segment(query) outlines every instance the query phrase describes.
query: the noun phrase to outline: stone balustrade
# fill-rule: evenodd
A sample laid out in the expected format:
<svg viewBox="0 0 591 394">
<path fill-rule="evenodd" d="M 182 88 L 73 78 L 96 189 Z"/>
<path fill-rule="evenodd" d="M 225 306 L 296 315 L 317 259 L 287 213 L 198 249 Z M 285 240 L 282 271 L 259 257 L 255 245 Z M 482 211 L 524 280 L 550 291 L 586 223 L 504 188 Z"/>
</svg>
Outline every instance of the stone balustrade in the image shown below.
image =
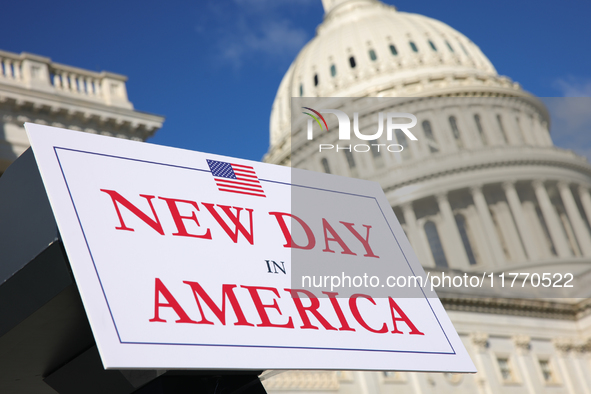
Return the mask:
<svg viewBox="0 0 591 394">
<path fill-rule="evenodd" d="M 0 84 L 4 84 L 47 93 L 51 93 L 61 96 L 90 101 L 120 108 L 134 109 L 128 99 L 125 83 L 128 77 L 108 72 L 96 72 L 53 62 L 49 58 L 27 53 L 17 54 L 0 50 Z"/>
<path fill-rule="evenodd" d="M 13 54 L 8 52 L 0 51 L 0 77 L 3 81 L 5 79 L 13 81 L 22 81 L 22 72 L 21 68 L 22 60 L 19 55 Z"/>
</svg>

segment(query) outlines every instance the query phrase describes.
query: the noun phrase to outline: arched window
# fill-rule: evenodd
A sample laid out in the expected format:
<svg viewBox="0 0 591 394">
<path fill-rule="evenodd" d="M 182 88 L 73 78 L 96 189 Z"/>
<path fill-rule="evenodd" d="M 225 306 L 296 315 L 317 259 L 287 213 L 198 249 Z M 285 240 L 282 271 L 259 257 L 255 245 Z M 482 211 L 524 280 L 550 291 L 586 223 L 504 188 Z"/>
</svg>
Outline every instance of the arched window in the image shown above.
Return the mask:
<svg viewBox="0 0 591 394">
<path fill-rule="evenodd" d="M 370 58 L 372 61 L 376 61 L 377 60 L 377 56 L 374 50 L 372 49 L 370 49 L 368 53 Z"/>
<path fill-rule="evenodd" d="M 403 131 L 399 129 L 395 129 L 395 134 L 398 145 L 402 145 L 403 149 L 401 153 L 402 158 L 405 159 L 410 159 L 411 157 L 411 153 L 409 147 L 408 139 Z"/>
<path fill-rule="evenodd" d="M 390 52 L 393 54 L 391 55 L 397 56 L 398 54 L 396 47 L 392 44 L 390 44 L 389 46 Z"/>
<path fill-rule="evenodd" d="M 344 150 L 344 151 L 349 168 L 353 169 L 354 167 L 355 169 L 356 165 L 352 152 L 348 150 Z"/>
<path fill-rule="evenodd" d="M 349 63 L 351 68 L 355 68 L 356 66 L 356 64 L 354 56 L 350 56 L 352 57 L 349 57 Z"/>
<path fill-rule="evenodd" d="M 331 173 L 329 164 L 327 159 L 326 158 L 322 158 L 321 161 L 322 166 L 324 170 L 324 172 L 329 174 Z"/>
<path fill-rule="evenodd" d="M 299 91 L 300 97 L 304 96 L 303 95 L 303 84 L 300 84 Z"/>
<path fill-rule="evenodd" d="M 314 77 L 314 86 L 318 86 L 319 81 L 318 76 L 318 74 L 315 74 Z"/>
<path fill-rule="evenodd" d="M 437 51 L 437 49 L 434 43 L 430 40 L 428 40 L 428 42 L 430 46 L 433 51 Z"/>
<path fill-rule="evenodd" d="M 333 63 L 330 68 L 330 72 L 332 77 L 335 77 L 336 75 L 336 67 Z"/>
<path fill-rule="evenodd" d="M 480 114 L 474 114 L 474 119 L 481 141 L 484 146 L 488 145 L 488 141 L 485 134 L 481 123 L 481 119 L 479 115 Z"/>
<path fill-rule="evenodd" d="M 439 145 L 433 133 L 431 125 L 429 121 L 427 120 L 426 120 L 422 122 L 422 126 L 427 143 L 429 147 L 431 153 L 434 153 L 439 152 Z"/>
<path fill-rule="evenodd" d="M 376 168 L 382 168 L 384 165 L 384 159 L 382 153 L 382 152 L 385 148 L 386 144 L 380 144 L 380 140 L 376 139 L 370 142 L 371 146 L 371 151 L 373 162 Z"/>
<path fill-rule="evenodd" d="M 432 221 L 428 221 L 424 224 L 424 228 L 431 251 L 436 267 L 443 268 L 447 268 L 448 266 L 447 260 L 441 242 L 436 225 Z"/>
<path fill-rule="evenodd" d="M 507 145 L 508 141 L 508 140 L 506 132 L 503 124 L 502 119 L 500 114 L 497 114 L 496 117 L 499 128 L 500 131 L 504 141 Z"/>
<path fill-rule="evenodd" d="M 449 50 L 453 53 L 454 51 L 453 47 L 450 44 L 447 40 L 445 42 Z"/>
<path fill-rule="evenodd" d="M 409 44 L 410 46 L 413 51 L 414 52 L 418 52 L 418 49 L 416 45 L 413 41 L 409 41 Z"/>
<path fill-rule="evenodd" d="M 455 215 L 455 219 L 462 241 L 465 250 L 469 261 L 469 265 L 476 265 L 477 262 L 473 248 L 472 248 L 468 232 L 469 230 L 464 216 L 460 214 Z"/>
<path fill-rule="evenodd" d="M 448 119 L 454 138 L 456 145 L 459 149 L 463 148 L 463 145 L 459 129 L 457 124 L 457 120 L 455 116 L 450 116 Z"/>
</svg>

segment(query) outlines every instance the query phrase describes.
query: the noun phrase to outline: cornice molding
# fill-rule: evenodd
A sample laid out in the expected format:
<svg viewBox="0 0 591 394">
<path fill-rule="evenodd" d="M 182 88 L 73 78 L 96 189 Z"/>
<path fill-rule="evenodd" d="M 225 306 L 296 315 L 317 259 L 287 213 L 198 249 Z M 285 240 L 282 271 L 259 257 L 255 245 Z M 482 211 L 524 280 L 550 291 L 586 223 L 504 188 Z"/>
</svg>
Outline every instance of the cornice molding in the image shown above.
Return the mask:
<svg viewBox="0 0 591 394">
<path fill-rule="evenodd" d="M 591 299 L 587 299 L 574 303 L 568 303 L 534 299 L 489 298 L 442 297 L 441 301 L 446 311 L 453 311 L 490 314 L 525 317 L 575 321 L 591 314 Z"/>
<path fill-rule="evenodd" d="M 403 187 L 434 179 L 457 174 L 487 169 L 509 167 L 536 166 L 549 166 L 573 170 L 582 173 L 587 176 L 591 176 L 591 165 L 587 162 L 574 157 L 569 157 L 569 152 L 556 148 L 551 148 L 556 152 L 562 153 L 551 157 L 548 153 L 548 149 L 541 148 L 538 150 L 533 150 L 527 155 L 523 152 L 515 152 L 516 154 L 512 156 L 500 157 L 496 156 L 493 160 L 476 163 L 470 165 L 460 164 L 466 160 L 457 160 L 458 165 L 449 167 L 439 171 L 428 168 L 423 175 L 409 177 L 404 181 L 389 185 L 383 185 L 383 189 L 387 193 Z M 371 178 L 379 182 L 380 174 Z M 442 168 L 440 164 L 434 167 Z M 405 170 L 402 168 L 397 168 L 397 170 Z M 440 163 L 445 160 L 439 160 Z"/>
</svg>

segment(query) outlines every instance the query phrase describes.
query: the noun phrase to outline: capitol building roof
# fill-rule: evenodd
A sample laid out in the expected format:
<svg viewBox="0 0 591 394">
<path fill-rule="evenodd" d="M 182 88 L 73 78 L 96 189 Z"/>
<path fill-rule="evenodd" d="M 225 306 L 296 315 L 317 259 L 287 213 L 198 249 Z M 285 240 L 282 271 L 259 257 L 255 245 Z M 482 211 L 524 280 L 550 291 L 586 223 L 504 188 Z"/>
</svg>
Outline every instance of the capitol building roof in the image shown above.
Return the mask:
<svg viewBox="0 0 591 394">
<path fill-rule="evenodd" d="M 323 23 L 318 26 L 316 35 L 299 53 L 282 80 L 275 101 L 271 118 L 271 143 L 277 142 L 289 129 L 289 102 L 291 97 L 404 97 L 453 93 L 470 85 L 475 88 L 471 91 L 509 88 L 520 91 L 520 87 L 505 77 L 499 77 L 493 65 L 476 44 L 464 35 L 442 22 L 422 15 L 397 11 L 395 7 L 373 0 L 322 0 L 325 11 Z"/>
</svg>

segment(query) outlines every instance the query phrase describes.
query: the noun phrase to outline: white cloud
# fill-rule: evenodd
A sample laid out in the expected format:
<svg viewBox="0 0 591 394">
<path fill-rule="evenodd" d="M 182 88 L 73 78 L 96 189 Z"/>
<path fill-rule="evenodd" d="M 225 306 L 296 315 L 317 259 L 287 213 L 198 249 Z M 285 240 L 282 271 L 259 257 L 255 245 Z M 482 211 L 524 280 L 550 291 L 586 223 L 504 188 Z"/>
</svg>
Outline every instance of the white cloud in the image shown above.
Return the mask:
<svg viewBox="0 0 591 394">
<path fill-rule="evenodd" d="M 247 47 L 253 50 L 265 52 L 269 54 L 284 53 L 290 53 L 299 50 L 306 43 L 307 35 L 303 29 L 290 27 L 286 20 L 279 23 L 273 23 L 264 27 L 259 35 L 253 34 L 245 38 L 245 43 Z"/>
<path fill-rule="evenodd" d="M 554 86 L 561 92 L 564 97 L 591 97 L 591 78 L 584 78 L 569 76 L 564 78 L 560 78 L 555 81 Z"/>
<path fill-rule="evenodd" d="M 546 98 L 542 99 L 547 106 L 550 112 L 552 121 L 551 130 L 552 138 L 556 146 L 572 150 L 577 153 L 586 157 L 591 163 L 591 78 L 583 77 L 566 76 L 558 79 L 554 82 L 554 86 L 565 97 Z"/>
<path fill-rule="evenodd" d="M 552 139 L 557 146 L 575 151 L 577 153 L 586 157 L 591 162 L 591 97 L 556 97 L 542 99 L 550 111 L 552 121 L 551 128 Z"/>
<path fill-rule="evenodd" d="M 219 24 L 224 28 L 218 31 L 216 37 L 218 53 L 223 62 L 232 64 L 236 69 L 247 63 L 255 62 L 259 65 L 274 63 L 281 63 L 283 69 L 286 61 L 291 61 L 310 38 L 310 34 L 303 28 L 296 26 L 290 17 L 294 10 L 301 12 L 305 6 L 315 4 L 315 0 L 296 0 L 290 3 L 279 0 L 232 0 L 234 5 L 229 13 L 219 16 L 224 23 Z"/>
<path fill-rule="evenodd" d="M 254 28 L 248 25 L 244 22 L 236 26 L 236 31 L 228 34 L 222 41 L 220 46 L 222 57 L 225 59 L 233 62 L 235 66 L 239 66 L 246 58 L 264 55 L 268 58 L 289 56 L 291 58 L 304 46 L 308 39 L 308 33 L 303 29 L 291 26 L 288 20 L 281 20 L 263 24 L 260 28 Z"/>
</svg>

